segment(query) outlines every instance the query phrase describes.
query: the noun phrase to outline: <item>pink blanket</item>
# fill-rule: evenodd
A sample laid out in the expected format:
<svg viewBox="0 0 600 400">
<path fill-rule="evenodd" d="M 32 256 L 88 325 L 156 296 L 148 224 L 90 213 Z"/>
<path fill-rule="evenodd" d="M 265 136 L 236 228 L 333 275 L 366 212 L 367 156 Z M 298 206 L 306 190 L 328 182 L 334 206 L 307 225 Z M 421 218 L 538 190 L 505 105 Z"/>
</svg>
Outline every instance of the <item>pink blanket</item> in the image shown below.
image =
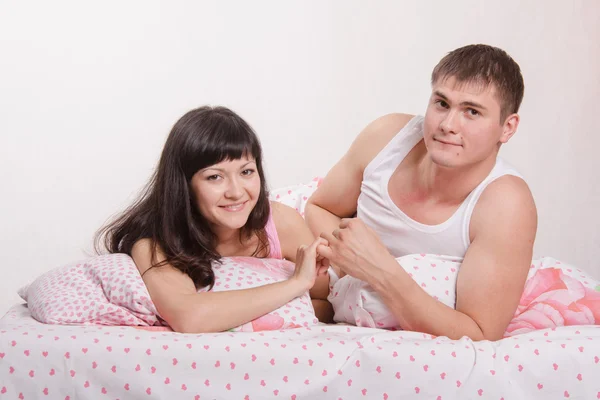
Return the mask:
<svg viewBox="0 0 600 400">
<path fill-rule="evenodd" d="M 583 271 L 550 258 L 544 258 L 534 263 L 525 286 L 524 292 L 516 312 L 506 332 L 506 337 L 535 330 L 561 326 L 584 325 L 600 325 L 600 283 L 585 275 Z"/>
</svg>

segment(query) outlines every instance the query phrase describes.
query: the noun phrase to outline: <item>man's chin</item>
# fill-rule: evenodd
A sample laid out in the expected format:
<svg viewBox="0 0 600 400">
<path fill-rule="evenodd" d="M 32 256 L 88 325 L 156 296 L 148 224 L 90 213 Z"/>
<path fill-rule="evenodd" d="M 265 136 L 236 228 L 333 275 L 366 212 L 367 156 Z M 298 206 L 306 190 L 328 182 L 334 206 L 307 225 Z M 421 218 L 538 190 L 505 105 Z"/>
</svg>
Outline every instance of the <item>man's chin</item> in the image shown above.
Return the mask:
<svg viewBox="0 0 600 400">
<path fill-rule="evenodd" d="M 446 156 L 441 156 L 443 157 L 432 157 L 432 161 L 436 166 L 444 168 L 455 168 L 460 166 L 460 165 L 456 160 L 452 160 L 450 157 Z"/>
</svg>

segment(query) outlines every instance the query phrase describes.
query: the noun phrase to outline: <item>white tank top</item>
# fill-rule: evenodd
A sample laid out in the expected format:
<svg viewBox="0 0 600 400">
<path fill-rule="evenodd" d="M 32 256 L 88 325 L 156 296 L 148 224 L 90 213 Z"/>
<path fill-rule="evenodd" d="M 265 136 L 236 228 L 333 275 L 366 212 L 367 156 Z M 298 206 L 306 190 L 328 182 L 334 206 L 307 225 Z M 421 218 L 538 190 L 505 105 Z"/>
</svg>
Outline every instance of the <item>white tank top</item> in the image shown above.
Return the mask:
<svg viewBox="0 0 600 400">
<path fill-rule="evenodd" d="M 398 166 L 411 150 L 423 137 L 423 116 L 415 116 L 381 151 L 365 168 L 357 208 L 357 217 L 361 219 L 377 233 L 390 252 L 396 258 L 409 254 L 428 253 L 463 258 L 470 244 L 469 230 L 471 215 L 481 194 L 489 184 L 501 176 L 508 175 L 521 176 L 518 172 L 502 159 L 498 158 L 494 167 L 490 173 L 469 195 L 449 219 L 439 225 L 425 225 L 410 218 L 393 202 L 389 194 L 388 185 L 391 176 Z"/>
</svg>

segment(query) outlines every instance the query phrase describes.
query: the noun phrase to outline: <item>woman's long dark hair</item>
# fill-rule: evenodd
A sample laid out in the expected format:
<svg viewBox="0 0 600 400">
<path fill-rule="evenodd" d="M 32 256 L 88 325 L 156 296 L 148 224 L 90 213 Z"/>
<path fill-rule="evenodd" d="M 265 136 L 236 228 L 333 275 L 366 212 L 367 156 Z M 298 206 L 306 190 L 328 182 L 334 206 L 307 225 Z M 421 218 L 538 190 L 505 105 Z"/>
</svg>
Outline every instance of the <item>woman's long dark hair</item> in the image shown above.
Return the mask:
<svg viewBox="0 0 600 400">
<path fill-rule="evenodd" d="M 207 221 L 198 211 L 190 189 L 190 183 L 193 176 L 199 170 L 226 160 L 236 160 L 248 155 L 254 158 L 261 181 L 261 190 L 256 204 L 240 233 L 240 240 L 249 238 L 254 234 L 258 236 L 259 243 L 254 255 L 268 254 L 269 249 L 265 228 L 270 212 L 267 187 L 262 166 L 262 152 L 259 140 L 252 128 L 240 117 L 228 108 L 204 106 L 186 113 L 173 127 L 167 139 L 157 168 L 140 196 L 131 206 L 96 233 L 95 246 L 97 253 L 103 246 L 111 253 L 125 253 L 131 255 L 133 245 L 140 239 L 149 238 L 152 242 L 152 268 L 169 264 L 186 274 L 192 279 L 197 288 L 214 285 L 214 276 L 211 263 L 220 260 L 220 255 L 216 252 L 217 240 Z M 158 263 L 155 257 L 158 245 L 166 260 Z"/>
</svg>

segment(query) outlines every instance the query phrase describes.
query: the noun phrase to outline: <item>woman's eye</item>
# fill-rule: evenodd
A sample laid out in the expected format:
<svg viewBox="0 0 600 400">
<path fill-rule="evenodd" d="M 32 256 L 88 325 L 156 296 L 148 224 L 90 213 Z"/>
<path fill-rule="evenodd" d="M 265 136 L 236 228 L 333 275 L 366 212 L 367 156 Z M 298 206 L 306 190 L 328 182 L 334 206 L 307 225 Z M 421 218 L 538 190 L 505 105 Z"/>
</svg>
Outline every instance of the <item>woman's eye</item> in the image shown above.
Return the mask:
<svg viewBox="0 0 600 400">
<path fill-rule="evenodd" d="M 254 170 L 252 169 L 247 169 L 242 172 L 242 175 L 247 176 L 248 176 L 254 173 Z"/>
<path fill-rule="evenodd" d="M 212 181 L 214 181 L 220 178 L 219 177 L 218 175 L 210 175 L 212 176 L 208 176 L 207 179 L 207 180 Z"/>
</svg>

